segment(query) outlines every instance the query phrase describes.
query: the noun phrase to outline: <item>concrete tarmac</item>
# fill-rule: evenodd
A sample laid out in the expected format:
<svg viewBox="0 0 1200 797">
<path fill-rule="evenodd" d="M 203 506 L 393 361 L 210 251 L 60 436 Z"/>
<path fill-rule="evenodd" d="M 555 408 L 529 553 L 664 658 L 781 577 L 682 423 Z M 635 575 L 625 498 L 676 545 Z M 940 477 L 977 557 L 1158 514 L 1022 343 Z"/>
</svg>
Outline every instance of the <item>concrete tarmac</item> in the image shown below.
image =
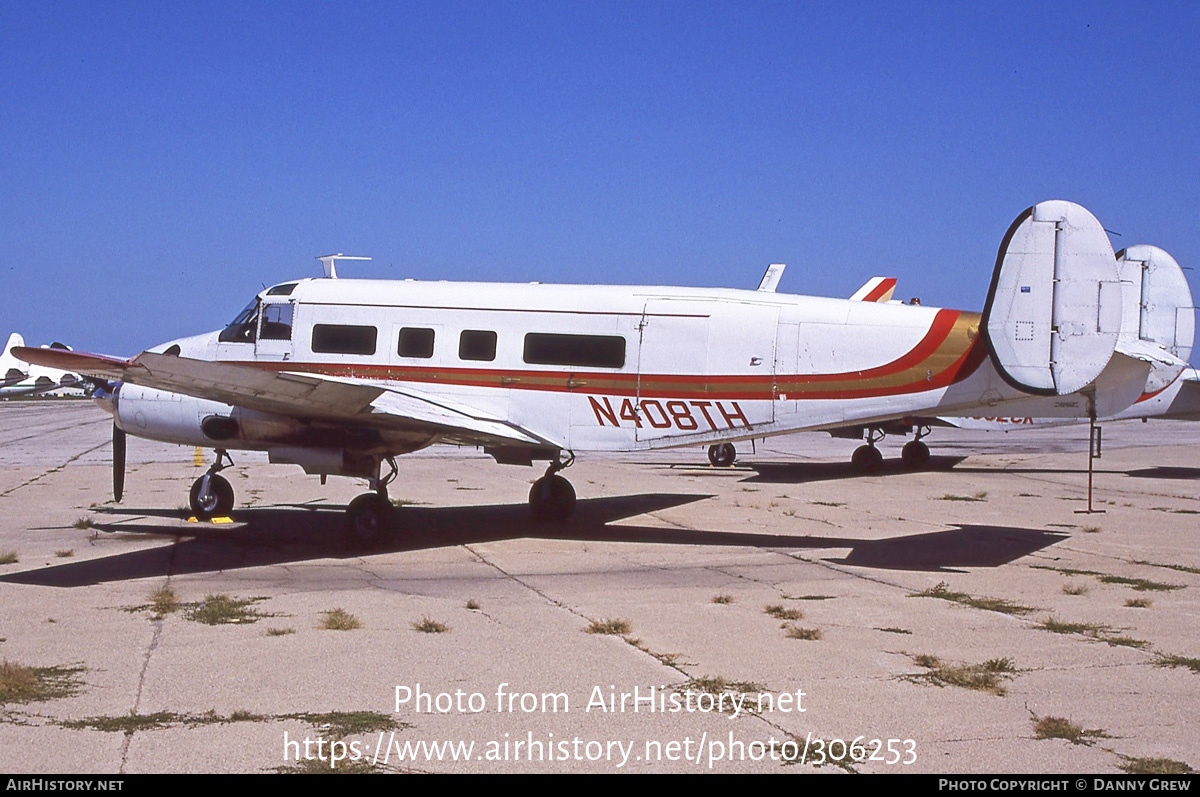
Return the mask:
<svg viewBox="0 0 1200 797">
<path fill-rule="evenodd" d="M 540 469 L 501 466 L 474 450 L 440 447 L 399 459 L 394 532 L 368 544 L 346 539 L 341 512 L 366 485 L 342 477 L 321 481 L 254 453 L 233 453 L 237 506 L 228 524 L 187 522 L 187 491 L 213 453 L 131 439 L 124 500 L 112 503 L 108 416 L 85 401 L 0 402 L 0 770 L 32 773 L 269 772 L 280 768 L 337 766 L 403 772 L 739 772 L 1112 773 L 1162 760 L 1200 767 L 1200 555 L 1195 548 L 1200 504 L 1200 425 L 1170 422 L 1110 424 L 1095 475 L 1095 515 L 1086 509 L 1086 426 L 999 433 L 935 431 L 931 469 L 912 473 L 899 467 L 899 440 L 886 439 L 883 472 L 857 476 L 847 464 L 855 443 L 809 433 L 742 446 L 736 467 L 711 469 L 701 449 L 581 459 L 565 473 L 581 497 L 574 518 L 562 526 L 531 523 L 524 500 Z"/>
</svg>

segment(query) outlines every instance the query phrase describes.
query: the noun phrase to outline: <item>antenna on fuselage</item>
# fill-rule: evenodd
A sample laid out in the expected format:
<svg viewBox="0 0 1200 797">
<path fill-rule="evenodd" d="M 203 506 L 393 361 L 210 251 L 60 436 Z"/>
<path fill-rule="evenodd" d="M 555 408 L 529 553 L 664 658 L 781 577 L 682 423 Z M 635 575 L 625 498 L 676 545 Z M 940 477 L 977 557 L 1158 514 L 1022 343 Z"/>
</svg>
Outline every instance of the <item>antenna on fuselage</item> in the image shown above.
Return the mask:
<svg viewBox="0 0 1200 797">
<path fill-rule="evenodd" d="M 347 256 L 341 253 L 316 257 L 323 263 L 324 277 L 333 279 L 337 279 L 336 266 L 336 260 L 358 260 L 367 261 L 373 259 L 369 257 Z"/>
<path fill-rule="evenodd" d="M 757 289 L 758 291 L 767 292 L 775 292 L 778 284 L 786 267 L 786 264 L 770 264 L 764 274 Z"/>
</svg>

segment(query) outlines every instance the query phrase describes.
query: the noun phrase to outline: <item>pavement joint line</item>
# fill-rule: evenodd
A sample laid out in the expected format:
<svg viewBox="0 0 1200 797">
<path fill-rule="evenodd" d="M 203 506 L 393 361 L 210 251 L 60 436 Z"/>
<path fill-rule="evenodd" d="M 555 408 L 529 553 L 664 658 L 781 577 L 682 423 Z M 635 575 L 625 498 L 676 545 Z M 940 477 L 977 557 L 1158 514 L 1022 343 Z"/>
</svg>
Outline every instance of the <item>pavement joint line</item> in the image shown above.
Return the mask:
<svg viewBox="0 0 1200 797">
<path fill-rule="evenodd" d="M 662 516 L 657 512 L 646 513 L 646 515 L 675 528 L 691 531 L 697 531 L 696 527 L 688 525 L 684 523 L 678 522 Z"/>
<path fill-rule="evenodd" d="M 150 642 L 146 649 L 142 666 L 139 672 L 131 714 L 135 715 L 139 712 L 146 675 L 151 659 L 158 646 L 159 641 L 165 621 L 165 616 L 151 620 L 153 631 Z M 120 751 L 120 759 L 119 774 L 125 774 L 129 751 L 135 731 L 124 734 Z M 170 586 L 170 573 L 168 572 L 165 586 Z M 178 541 L 178 536 L 172 544 L 173 549 Z M 174 557 L 172 552 L 171 563 Z"/>
<path fill-rule="evenodd" d="M 47 469 L 41 473 L 25 482 L 17 485 L 1 493 L 0 498 L 5 497 L 18 490 L 31 485 L 48 475 L 60 471 L 80 458 L 109 444 L 108 440 L 74 455 L 61 464 Z"/>
<path fill-rule="evenodd" d="M 495 569 L 506 577 L 542 598 L 554 606 L 565 610 L 582 620 L 589 621 L 594 619 L 560 601 L 553 598 L 543 591 L 527 583 L 488 559 L 468 544 L 464 544 L 463 547 L 469 551 L 485 564 Z M 626 642 L 627 646 L 671 669 L 688 679 L 694 677 L 679 665 L 667 662 L 655 655 L 648 649 L 628 643 L 627 635 L 621 635 L 622 640 Z"/>
<path fill-rule="evenodd" d="M 590 619 L 559 601 L 552 598 L 543 591 L 533 586 L 491 561 L 468 543 L 461 546 L 474 555 L 484 564 L 494 569 L 509 579 L 537 595 L 555 607 L 563 608 L 582 619 Z"/>
<path fill-rule="evenodd" d="M 93 425 L 99 425 L 104 423 L 104 419 L 94 419 L 63 427 L 57 427 L 50 431 L 54 433 L 58 433 L 69 432 L 81 428 Z M 45 430 L 39 430 L 30 434 L 20 437 L 5 439 L 5 444 L 9 445 L 27 440 L 43 437 L 48 432 Z"/>
<path fill-rule="evenodd" d="M 910 588 L 879 577 L 875 577 L 842 567 L 821 559 L 811 559 L 799 553 L 786 553 L 781 549 L 771 549 L 780 554 L 798 561 L 816 565 L 850 577 L 894 588 L 908 591 Z"/>
</svg>

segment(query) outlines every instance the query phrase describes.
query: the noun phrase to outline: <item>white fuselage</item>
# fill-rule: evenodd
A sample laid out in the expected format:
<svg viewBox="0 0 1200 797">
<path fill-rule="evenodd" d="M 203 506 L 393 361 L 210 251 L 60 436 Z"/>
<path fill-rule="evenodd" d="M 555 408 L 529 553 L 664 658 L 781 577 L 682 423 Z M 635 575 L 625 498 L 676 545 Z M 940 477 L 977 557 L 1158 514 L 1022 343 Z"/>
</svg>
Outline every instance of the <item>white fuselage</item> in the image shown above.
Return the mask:
<svg viewBox="0 0 1200 797">
<path fill-rule="evenodd" d="M 646 287 L 310 279 L 268 288 L 227 330 L 166 343 L 151 351 L 176 351 L 184 357 L 240 363 L 283 372 L 310 373 L 412 392 L 527 430 L 550 447 L 577 451 L 620 451 L 751 438 L 917 415 L 948 414 L 1030 397 L 1005 383 L 990 364 L 976 314 L 918 306 L 869 303 L 752 291 Z M 197 429 L 197 418 L 234 411 L 219 403 L 126 384 L 121 395 L 118 423 L 134 434 L 196 445 L 213 445 Z M 271 449 L 282 446 L 312 446 L 317 433 L 293 420 L 243 412 L 241 434 L 226 447 Z M 383 437 L 376 449 L 399 454 L 439 440 L 437 435 Z M 1078 395 L 1042 401 L 1050 415 L 1086 415 L 1086 402 Z"/>
</svg>

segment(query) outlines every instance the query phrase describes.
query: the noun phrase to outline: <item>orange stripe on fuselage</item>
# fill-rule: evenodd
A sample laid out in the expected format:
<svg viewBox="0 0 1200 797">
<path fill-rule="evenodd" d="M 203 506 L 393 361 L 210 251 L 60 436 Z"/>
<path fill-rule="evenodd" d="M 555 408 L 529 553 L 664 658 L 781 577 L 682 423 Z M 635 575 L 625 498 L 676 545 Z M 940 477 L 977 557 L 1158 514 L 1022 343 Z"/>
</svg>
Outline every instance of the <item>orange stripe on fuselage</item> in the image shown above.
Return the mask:
<svg viewBox="0 0 1200 797">
<path fill-rule="evenodd" d="M 942 387 L 963 380 L 976 370 L 987 354 L 978 335 L 979 315 L 951 310 L 939 310 L 926 334 L 912 349 L 889 363 L 869 369 L 838 373 L 775 375 L 636 374 L 627 373 L 434 367 L 395 365 L 242 361 L 238 363 L 267 370 L 309 373 L 368 380 L 619 396 L 663 398 L 694 398 L 774 400 L 782 394 L 794 400 L 861 398 L 921 392 Z"/>
</svg>

